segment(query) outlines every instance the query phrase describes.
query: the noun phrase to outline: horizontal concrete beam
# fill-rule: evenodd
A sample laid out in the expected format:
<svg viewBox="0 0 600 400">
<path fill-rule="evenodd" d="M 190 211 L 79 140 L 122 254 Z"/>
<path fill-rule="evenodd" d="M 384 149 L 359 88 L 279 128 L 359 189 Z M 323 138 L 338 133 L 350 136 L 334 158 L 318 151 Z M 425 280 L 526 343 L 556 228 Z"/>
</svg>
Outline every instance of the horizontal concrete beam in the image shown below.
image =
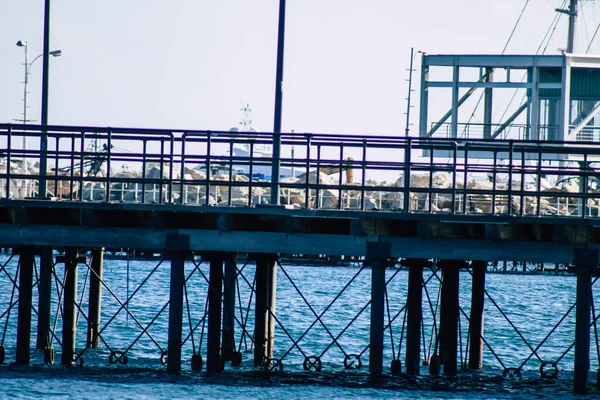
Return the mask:
<svg viewBox="0 0 600 400">
<path fill-rule="evenodd" d="M 17 246 L 21 245 L 88 248 L 129 248 L 163 250 L 167 248 L 166 235 L 189 235 L 189 251 L 221 251 L 247 253 L 315 254 L 366 256 L 367 242 L 389 242 L 391 246 L 391 256 L 397 258 L 424 258 L 474 260 L 505 260 L 558 263 L 572 263 L 574 249 L 586 247 L 586 245 L 565 243 L 509 240 L 458 239 L 438 238 L 400 237 L 368 235 L 361 236 L 328 234 L 296 234 L 277 232 L 219 231 L 215 230 L 119 228 L 89 228 L 73 226 L 43 226 L 39 225 L 19 226 L 11 224 L 0 224 L 0 246 Z M 586 248 L 600 248 L 600 245 L 592 245 L 588 244 Z"/>
</svg>

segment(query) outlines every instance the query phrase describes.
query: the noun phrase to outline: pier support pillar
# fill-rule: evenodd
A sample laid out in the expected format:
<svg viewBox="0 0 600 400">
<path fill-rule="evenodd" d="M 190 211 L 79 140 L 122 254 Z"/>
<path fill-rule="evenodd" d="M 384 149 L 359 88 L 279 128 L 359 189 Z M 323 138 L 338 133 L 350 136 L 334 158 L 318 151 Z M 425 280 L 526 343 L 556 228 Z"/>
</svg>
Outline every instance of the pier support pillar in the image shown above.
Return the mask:
<svg viewBox="0 0 600 400">
<path fill-rule="evenodd" d="M 482 369 L 483 333 L 485 286 L 485 281 L 487 265 L 487 261 L 472 261 L 472 290 L 469 334 L 470 348 L 468 369 Z"/>
<path fill-rule="evenodd" d="M 404 266 L 408 267 L 408 287 L 406 311 L 407 315 L 406 352 L 405 364 L 406 368 L 406 373 L 410 375 L 420 375 L 420 348 L 422 316 L 422 283 L 423 269 L 430 261 L 423 259 L 408 259 L 403 262 Z"/>
<path fill-rule="evenodd" d="M 40 253 L 40 263 L 38 289 L 38 319 L 36 345 L 36 349 L 44 350 L 50 346 L 50 326 L 51 310 L 52 276 L 53 261 L 51 248 L 43 248 Z"/>
<path fill-rule="evenodd" d="M 168 346 L 167 373 L 179 373 L 181 370 L 181 354 L 182 332 L 183 304 L 183 290 L 185 278 L 184 267 L 184 255 L 180 252 L 175 252 L 170 254 L 171 261 L 170 282 L 169 324 L 168 333 Z"/>
<path fill-rule="evenodd" d="M 237 255 L 234 253 L 227 253 L 224 262 L 224 294 L 223 311 L 222 334 L 222 355 L 224 361 L 231 361 L 235 350 L 234 328 L 235 318 L 234 320 L 236 292 L 236 283 L 237 271 L 236 267 L 237 263 Z"/>
<path fill-rule="evenodd" d="M 255 315 L 255 328 L 254 335 L 255 339 L 254 360 L 254 366 L 268 366 L 269 361 L 273 358 L 274 335 L 275 321 L 274 317 L 276 304 L 277 256 L 268 254 L 261 254 L 252 256 L 256 259 L 256 292 Z"/>
<path fill-rule="evenodd" d="M 598 251 L 586 249 L 575 249 L 574 254 L 575 272 L 577 277 L 575 327 L 575 346 L 574 369 L 574 392 L 578 394 L 583 394 L 587 393 L 587 384 L 590 358 L 589 354 L 590 348 L 590 333 L 591 301 L 592 297 L 591 282 L 592 269 L 598 264 Z"/>
<path fill-rule="evenodd" d="M 103 263 L 104 249 L 102 248 L 92 250 L 91 271 L 89 289 L 89 300 L 88 325 L 86 347 L 89 348 L 97 348 L 100 346 L 99 333 L 101 318 L 101 303 L 102 289 Z"/>
<path fill-rule="evenodd" d="M 16 364 L 25 365 L 29 365 L 30 361 L 31 331 L 32 297 L 32 283 L 34 260 L 34 254 L 32 248 L 24 248 L 20 250 L 19 261 L 20 268 L 19 285 L 19 297 L 18 310 L 17 333 Z"/>
<path fill-rule="evenodd" d="M 223 277 L 223 267 L 224 253 L 208 253 L 205 258 L 210 261 L 209 276 L 208 301 L 208 319 L 207 342 L 207 372 L 220 372 L 223 368 L 223 361 L 221 357 L 221 313 L 222 311 L 221 304 Z"/>
<path fill-rule="evenodd" d="M 73 362 L 76 348 L 76 319 L 77 283 L 78 269 L 77 271 L 78 255 L 77 249 L 73 248 L 67 248 L 64 257 L 58 257 L 56 262 L 61 262 L 65 264 L 65 280 L 63 292 L 63 321 L 62 344 L 62 349 L 61 364 L 64 366 L 71 366 Z"/>
<path fill-rule="evenodd" d="M 189 235 L 174 235 L 168 234 L 166 237 L 166 246 L 167 254 L 171 261 L 170 280 L 169 324 L 168 329 L 168 343 L 167 372 L 171 374 L 178 374 L 181 370 L 182 325 L 183 315 L 183 305 L 185 278 L 185 260 L 188 255 L 190 238 Z"/>
<path fill-rule="evenodd" d="M 371 268 L 372 273 L 371 288 L 371 307 L 370 330 L 370 340 L 369 349 L 370 353 L 369 366 L 369 374 L 376 375 L 383 373 L 383 335 L 385 308 L 385 292 L 386 288 L 385 271 L 389 261 L 391 251 L 391 247 L 390 243 L 374 242 L 367 242 L 367 263 Z"/>
<path fill-rule="evenodd" d="M 445 375 L 454 376 L 457 372 L 458 319 L 459 317 L 459 269 L 467 265 L 464 261 L 446 260 L 440 260 L 438 264 L 442 269 L 443 279 L 442 284 L 440 314 L 440 330 L 439 334 L 440 356 Z"/>
</svg>

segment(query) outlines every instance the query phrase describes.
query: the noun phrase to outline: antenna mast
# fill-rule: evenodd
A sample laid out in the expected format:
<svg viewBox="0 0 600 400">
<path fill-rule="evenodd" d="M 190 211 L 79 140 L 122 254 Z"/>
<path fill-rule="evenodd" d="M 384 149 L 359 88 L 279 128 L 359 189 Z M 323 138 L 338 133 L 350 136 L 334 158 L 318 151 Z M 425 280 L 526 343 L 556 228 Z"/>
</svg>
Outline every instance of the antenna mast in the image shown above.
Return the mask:
<svg viewBox="0 0 600 400">
<path fill-rule="evenodd" d="M 252 125 L 251 114 L 252 110 L 248 102 L 241 110 L 244 114 L 243 120 L 239 124 L 242 125 L 243 129 L 244 132 L 248 132 L 252 131 L 251 123 Z"/>
<path fill-rule="evenodd" d="M 405 136 L 408 137 L 410 130 L 410 115 L 411 103 L 412 81 L 412 74 L 414 70 L 413 68 L 414 54 L 414 48 L 411 48 L 410 63 L 409 72 L 408 87 L 407 104 L 406 119 Z"/>
</svg>

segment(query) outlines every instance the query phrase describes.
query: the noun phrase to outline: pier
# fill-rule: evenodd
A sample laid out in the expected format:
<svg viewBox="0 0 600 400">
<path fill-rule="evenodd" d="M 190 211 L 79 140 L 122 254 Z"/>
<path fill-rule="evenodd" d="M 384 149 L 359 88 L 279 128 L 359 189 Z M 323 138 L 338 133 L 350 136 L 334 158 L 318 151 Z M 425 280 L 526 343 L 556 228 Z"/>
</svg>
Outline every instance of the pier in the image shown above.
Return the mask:
<svg viewBox="0 0 600 400">
<path fill-rule="evenodd" d="M 218 372 L 250 361 L 255 368 L 283 371 L 292 352 L 300 351 L 298 368 L 317 373 L 327 368 L 364 369 L 373 375 L 424 374 L 454 376 L 466 369 L 478 370 L 487 356 L 498 358 L 505 379 L 518 379 L 525 363 L 538 359 L 540 376 L 554 378 L 562 370 L 573 370 L 576 392 L 587 391 L 591 348 L 598 341 L 592 289 L 598 270 L 600 192 L 595 190 L 594 162 L 600 155 L 599 144 L 538 141 L 442 138 L 398 138 L 369 136 L 281 133 L 281 166 L 294 171 L 293 178 L 253 179 L 253 169 L 270 165 L 275 159 L 256 155 L 240 156 L 231 151 L 234 145 L 273 145 L 274 134 L 58 126 L 0 125 L 0 142 L 4 143 L 0 171 L 0 246 L 12 251 L 0 269 L 4 279 L 0 322 L 15 329 L 16 344 L 1 340 L 0 362 L 28 365 L 35 347 L 43 354 L 44 363 L 86 367 L 84 360 L 98 348 L 107 350 L 106 364 L 135 365 L 129 355 L 142 338 L 158 348 L 160 365 L 174 375 L 184 369 Z M 483 319 L 484 307 L 498 306 L 486 290 L 486 270 L 502 262 L 565 265 L 567 273 L 576 275 L 575 303 L 557 325 L 575 314 L 572 339 L 559 359 L 545 360 L 538 353 L 556 327 L 540 326 L 548 335 L 538 344 L 521 337 L 531 351 L 520 365 L 506 365 L 487 344 Z M 324 310 L 314 309 L 301 284 L 279 259 L 300 254 L 325 255 L 357 260 L 359 267 Z M 105 251 L 155 255 L 145 280 L 118 295 L 108 284 Z M 304 332 L 293 332 L 279 321 L 278 289 L 282 280 L 289 280 L 301 304 L 307 304 L 315 319 Z M 339 296 L 359 279 L 370 300 L 340 328 L 333 331 L 323 317 Z M 133 302 L 143 285 L 154 280 L 153 273 L 166 268 L 154 289 L 157 301 L 151 308 L 155 315 L 148 323 L 136 318 Z M 139 327 L 127 349 L 111 346 L 110 328 L 118 313 L 126 314 L 130 325 Z M 359 319 L 369 327 L 355 351 L 346 350 L 340 337 Z M 581 181 L 582 191 L 544 190 L 541 181 L 553 177 Z M 302 339 L 319 328 L 326 345 L 320 355 L 303 352 Z M 10 145 L 25 136 L 47 138 L 47 151 L 15 149 Z M 470 315 L 464 315 L 459 282 L 464 273 L 471 275 Z M 557 162 L 557 153 L 584 160 L 585 169 Z M 151 333 L 159 320 L 167 331 L 168 343 L 159 343 Z M 100 318 L 107 301 L 116 302 L 116 313 L 111 318 Z M 322 361 L 333 350 L 341 352 L 336 367 Z M 366 179 L 374 173 L 395 177 L 386 184 Z M 289 350 L 278 349 L 278 331 L 291 343 Z M 251 343 L 252 355 L 241 353 L 241 342 Z M 47 163 L 45 176 L 32 168 L 38 163 Z M 279 204 L 271 204 L 273 187 L 278 187 Z M 406 271 L 403 293 L 395 285 Z M 559 361 L 573 352 L 572 366 Z M 76 327 L 82 323 L 86 327 L 81 338 Z M 466 348 L 461 338 L 467 331 L 469 340 Z M 467 316 L 468 328 L 459 322 Z M 433 286 L 439 291 L 437 303 Z"/>
</svg>

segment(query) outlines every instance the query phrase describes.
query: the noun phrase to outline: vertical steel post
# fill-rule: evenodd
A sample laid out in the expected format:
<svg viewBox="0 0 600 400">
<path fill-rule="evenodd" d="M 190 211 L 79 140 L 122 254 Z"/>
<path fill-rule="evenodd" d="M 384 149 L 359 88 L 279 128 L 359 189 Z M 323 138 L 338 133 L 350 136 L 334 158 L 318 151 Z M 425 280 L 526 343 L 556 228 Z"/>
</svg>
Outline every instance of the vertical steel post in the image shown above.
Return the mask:
<svg viewBox="0 0 600 400">
<path fill-rule="evenodd" d="M 47 194 L 47 183 L 46 179 L 47 171 L 47 161 L 48 139 L 47 133 L 48 115 L 48 102 L 49 80 L 49 62 L 50 42 L 49 38 L 50 34 L 50 0 L 45 0 L 44 21 L 43 55 L 42 58 L 43 65 L 42 76 L 42 89 L 41 112 L 41 123 L 43 130 L 40 140 L 40 155 L 39 178 L 39 188 L 38 197 L 42 198 L 46 198 Z"/>
<path fill-rule="evenodd" d="M 181 362 L 183 303 L 185 279 L 185 260 L 188 255 L 190 248 L 190 235 L 167 234 L 165 240 L 165 250 L 171 261 L 170 280 L 169 322 L 168 333 L 168 343 L 167 372 L 170 374 L 178 374 L 181 370 Z"/>
<path fill-rule="evenodd" d="M 72 248 L 68 248 L 63 259 L 65 264 L 65 272 L 66 274 L 63 292 L 63 331 L 62 336 L 63 344 L 61 364 L 65 366 L 71 366 L 74 360 L 74 356 L 76 348 L 76 312 L 77 290 L 77 274 L 78 276 L 77 264 L 78 254 L 77 249 Z"/>
<path fill-rule="evenodd" d="M 33 250 L 29 248 L 24 248 L 20 250 L 19 261 L 20 268 L 19 285 L 19 297 L 18 310 L 17 333 L 16 364 L 27 365 L 30 363 L 31 329 L 32 293 L 32 283 L 34 260 Z"/>
<path fill-rule="evenodd" d="M 235 350 L 234 327 L 235 300 L 236 298 L 236 281 L 237 271 L 236 267 L 237 261 L 237 255 L 234 253 L 227 253 L 224 263 L 224 293 L 223 312 L 222 335 L 222 353 L 224 361 L 231 361 Z"/>
<path fill-rule="evenodd" d="M 539 85 L 539 69 L 537 66 L 533 66 L 528 73 L 528 79 L 532 85 L 531 96 L 529 96 L 530 104 L 530 114 L 530 137 L 534 140 L 539 140 L 543 139 L 540 135 L 539 127 L 540 123 L 540 110 Z"/>
<path fill-rule="evenodd" d="M 422 284 L 423 268 L 428 260 L 412 259 L 407 259 L 404 265 L 408 266 L 408 283 L 407 304 L 406 308 L 407 318 L 406 349 L 406 356 L 405 361 L 406 369 L 406 373 L 410 375 L 420 375 L 420 348 L 422 316 Z"/>
<path fill-rule="evenodd" d="M 210 261 L 208 302 L 209 300 L 208 313 L 207 350 L 207 372 L 218 372 L 222 370 L 221 347 L 221 302 L 223 278 L 223 254 L 215 253 L 211 253 L 208 257 Z"/>
<path fill-rule="evenodd" d="M 583 394 L 587 393 L 587 384 L 590 356 L 589 358 L 590 340 L 590 310 L 591 288 L 591 266 L 576 266 L 577 283 L 576 306 L 575 339 L 574 381 L 574 393 Z"/>
<path fill-rule="evenodd" d="M 420 95 L 419 118 L 419 136 L 423 138 L 428 137 L 428 100 L 429 88 L 428 84 L 429 78 L 429 72 L 428 59 L 426 54 L 422 52 L 421 63 L 421 74 Z"/>
<path fill-rule="evenodd" d="M 566 53 L 573 53 L 574 51 L 575 24 L 577 15 L 577 6 L 578 0 L 570 0 L 568 12 L 569 18 L 567 46 Z"/>
<path fill-rule="evenodd" d="M 493 93 L 493 89 L 490 87 L 484 89 L 484 115 L 483 138 L 486 139 L 492 139 L 492 126 L 493 118 L 492 120 Z M 493 68 L 487 67 L 485 69 L 485 82 L 493 82 Z"/>
<path fill-rule="evenodd" d="M 371 299 L 370 343 L 369 347 L 370 351 L 369 370 L 370 374 L 380 374 L 383 370 L 383 340 L 384 312 L 385 308 L 384 304 L 385 282 L 385 265 L 380 262 L 375 262 L 371 264 L 372 272 Z"/>
<path fill-rule="evenodd" d="M 87 348 L 97 348 L 100 346 L 99 333 L 101 318 L 101 303 L 102 289 L 103 263 L 104 249 L 102 248 L 92 250 L 91 271 L 89 290 L 89 303 L 87 339 L 86 344 Z"/>
<path fill-rule="evenodd" d="M 268 261 L 266 257 L 261 255 L 256 258 L 256 270 L 255 277 L 256 283 L 255 288 L 256 292 L 255 309 L 255 325 L 254 336 L 255 340 L 254 357 L 254 366 L 263 366 L 265 361 L 266 353 L 266 346 L 265 342 L 266 332 L 266 320 L 267 294 L 266 287 L 268 279 Z"/>
<path fill-rule="evenodd" d="M 277 50 L 277 59 L 276 74 L 275 97 L 274 123 L 273 136 L 273 147 L 271 179 L 271 205 L 280 205 L 279 186 L 280 168 L 281 146 L 281 134 L 283 83 L 284 61 L 285 19 L 286 0 L 279 0 L 279 7 L 278 39 Z"/>
<path fill-rule="evenodd" d="M 468 369 L 478 369 L 482 368 L 483 334 L 485 283 L 487 261 L 472 261 L 472 268 L 473 273 L 472 280 L 472 290 L 469 335 L 470 347 L 469 362 Z"/>
<path fill-rule="evenodd" d="M 273 358 L 274 338 L 274 322 L 276 290 L 276 256 L 272 255 L 262 254 L 256 257 L 256 287 L 255 320 L 255 333 L 254 366 L 266 366 L 267 361 Z"/>
<path fill-rule="evenodd" d="M 438 335 L 437 340 L 439 351 L 439 356 L 440 364 L 443 365 L 444 359 L 445 339 L 447 334 L 446 329 L 445 323 L 446 313 L 444 308 L 445 306 L 444 298 L 445 280 L 444 261 L 440 260 L 437 263 L 437 267 L 442 270 L 442 278 L 440 292 L 439 297 L 440 295 L 439 321 L 438 327 L 439 327 Z"/>
<path fill-rule="evenodd" d="M 181 357 L 182 335 L 183 302 L 185 277 L 184 266 L 185 254 L 180 251 L 174 251 L 170 253 L 171 260 L 170 283 L 169 323 L 168 334 L 168 348 L 167 373 L 178 374 L 181 370 Z"/>
<path fill-rule="evenodd" d="M 269 255 L 268 265 L 269 269 L 269 277 L 267 291 L 268 296 L 267 311 L 267 338 L 266 348 L 267 350 L 267 356 L 271 359 L 273 358 L 274 350 L 275 320 L 277 285 L 277 255 Z"/>
<path fill-rule="evenodd" d="M 457 373 L 457 345 L 459 309 L 459 268 L 463 262 L 452 260 L 443 260 L 438 262 L 438 266 L 442 268 L 443 279 L 441 296 L 440 317 L 440 355 L 445 374 L 452 376 Z"/>
<path fill-rule="evenodd" d="M 574 392 L 578 394 L 583 394 L 587 393 L 587 385 L 590 357 L 589 353 L 590 349 L 590 333 L 591 301 L 592 297 L 591 280 L 592 269 L 598 264 L 598 251 L 586 249 L 575 249 L 574 256 L 575 271 L 577 279 L 576 297 L 575 330 L 574 378 Z"/>
<path fill-rule="evenodd" d="M 42 350 L 50 346 L 50 328 L 51 306 L 52 273 L 53 261 L 51 248 L 43 248 L 40 253 L 40 266 L 38 288 L 38 318 L 37 333 L 36 348 Z"/>
<path fill-rule="evenodd" d="M 382 373 L 383 369 L 383 335 L 385 308 L 385 292 L 386 288 L 385 271 L 390 256 L 391 248 L 390 243 L 372 242 L 367 242 L 367 260 L 372 272 L 371 291 L 370 339 L 369 350 L 370 350 L 369 369 L 370 375 L 377 375 Z"/>
<path fill-rule="evenodd" d="M 457 60 L 454 61 L 453 72 L 452 99 L 452 108 L 451 131 L 451 138 L 458 138 L 458 131 L 459 117 L 458 112 L 460 104 L 459 103 L 459 88 L 460 72 L 460 68 L 457 64 Z"/>
</svg>

